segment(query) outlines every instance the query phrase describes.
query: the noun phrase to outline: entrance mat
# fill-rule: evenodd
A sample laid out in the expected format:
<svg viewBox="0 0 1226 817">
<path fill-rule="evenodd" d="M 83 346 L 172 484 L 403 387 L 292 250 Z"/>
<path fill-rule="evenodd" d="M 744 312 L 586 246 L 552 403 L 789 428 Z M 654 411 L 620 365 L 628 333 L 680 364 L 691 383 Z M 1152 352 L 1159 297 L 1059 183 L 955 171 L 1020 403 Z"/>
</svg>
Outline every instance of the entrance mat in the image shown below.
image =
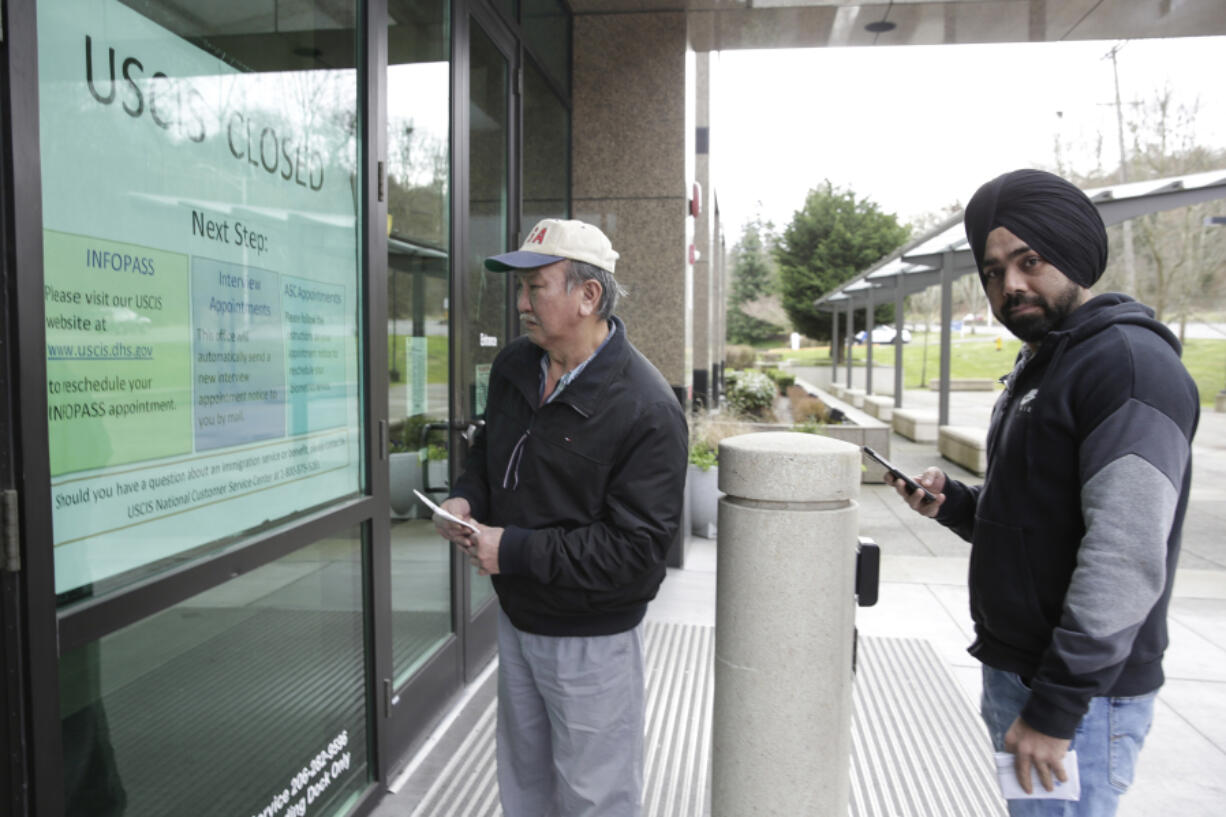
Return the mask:
<svg viewBox="0 0 1226 817">
<path fill-rule="evenodd" d="M 861 637 L 853 701 L 850 817 L 1003 817 L 1006 811 L 996 790 L 987 735 L 969 700 L 926 640 Z M 710 627 L 650 621 L 644 624 L 647 696 L 647 729 L 645 749 L 644 817 L 703 817 L 710 814 L 710 786 L 714 629 Z M 470 705 L 478 709 L 471 718 L 459 718 L 468 734 L 447 740 L 447 759 L 422 765 L 430 768 L 431 781 L 411 781 L 405 792 L 414 791 L 412 803 L 384 801 L 375 814 L 391 808 L 414 817 L 500 817 L 495 770 L 495 704 L 491 694 L 474 697 Z"/>
</svg>

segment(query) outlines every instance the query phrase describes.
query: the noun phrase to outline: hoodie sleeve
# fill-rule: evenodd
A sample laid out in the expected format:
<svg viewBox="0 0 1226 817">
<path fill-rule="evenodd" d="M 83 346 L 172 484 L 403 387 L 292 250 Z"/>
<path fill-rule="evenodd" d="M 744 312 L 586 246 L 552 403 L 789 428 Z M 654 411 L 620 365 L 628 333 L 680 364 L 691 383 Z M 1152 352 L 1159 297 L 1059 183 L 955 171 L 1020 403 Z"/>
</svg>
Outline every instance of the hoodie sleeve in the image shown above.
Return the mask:
<svg viewBox="0 0 1226 817">
<path fill-rule="evenodd" d="M 1081 381 L 1076 406 L 1079 425 L 1085 425 L 1078 451 L 1081 506 L 1085 530 L 1058 626 L 1032 683 L 1032 694 L 1020 716 L 1033 727 L 1055 737 L 1071 738 L 1092 697 L 1106 694 L 1118 677 L 1140 632 L 1171 585 L 1174 560 L 1170 547 L 1179 537 L 1173 528 L 1190 471 L 1190 444 L 1200 409 L 1195 387 L 1180 364 L 1155 338 L 1153 342 L 1125 342 L 1120 369 L 1101 368 Z M 1152 647 L 1154 660 L 1160 659 L 1165 642 Z"/>
<path fill-rule="evenodd" d="M 944 493 L 946 498 L 936 517 L 937 521 L 949 528 L 963 539 L 969 542 L 973 539 L 976 506 L 982 486 L 969 486 L 946 475 Z"/>
</svg>

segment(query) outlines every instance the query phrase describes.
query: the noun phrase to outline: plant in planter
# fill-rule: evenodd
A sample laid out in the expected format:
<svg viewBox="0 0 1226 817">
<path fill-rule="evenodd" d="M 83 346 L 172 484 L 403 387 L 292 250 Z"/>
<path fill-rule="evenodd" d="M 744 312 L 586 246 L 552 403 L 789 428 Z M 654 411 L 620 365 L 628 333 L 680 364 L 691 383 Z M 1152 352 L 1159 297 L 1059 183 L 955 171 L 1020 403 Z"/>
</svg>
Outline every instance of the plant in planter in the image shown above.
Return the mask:
<svg viewBox="0 0 1226 817">
<path fill-rule="evenodd" d="M 431 487 L 440 487 L 446 484 L 446 450 L 442 444 L 444 439 L 441 431 L 432 429 L 427 432 L 427 425 L 432 420 L 424 415 L 416 415 L 392 426 L 389 442 L 389 504 L 394 515 L 403 518 L 416 518 L 420 508 L 413 491 L 425 489 L 425 467 L 429 467 L 432 449 L 440 450 L 441 474 L 432 473 L 430 480 Z"/>
<path fill-rule="evenodd" d="M 790 387 L 794 385 L 795 381 L 795 375 L 778 368 L 765 369 L 765 374 L 776 384 L 779 396 L 786 396 Z"/>
<path fill-rule="evenodd" d="M 691 533 L 704 538 L 715 538 L 717 531 L 718 499 L 721 495 L 718 489 L 718 443 L 723 439 L 752 431 L 752 425 L 733 419 L 727 419 L 700 411 L 691 418 L 689 462 L 687 477 L 690 505 Z"/>
<path fill-rule="evenodd" d="M 778 390 L 774 382 L 763 372 L 755 370 L 729 372 L 727 380 L 727 403 L 738 415 L 768 421 L 773 420 L 773 405 Z"/>
</svg>

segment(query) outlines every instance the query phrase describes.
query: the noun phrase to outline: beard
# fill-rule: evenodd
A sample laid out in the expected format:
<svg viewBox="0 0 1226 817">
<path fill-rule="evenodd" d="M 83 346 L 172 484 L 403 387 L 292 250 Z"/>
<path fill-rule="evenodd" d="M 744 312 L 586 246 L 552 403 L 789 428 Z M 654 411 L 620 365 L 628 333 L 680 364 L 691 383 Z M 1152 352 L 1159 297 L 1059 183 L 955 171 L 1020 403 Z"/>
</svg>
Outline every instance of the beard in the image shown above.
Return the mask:
<svg viewBox="0 0 1226 817">
<path fill-rule="evenodd" d="M 1077 308 L 1080 291 L 1078 286 L 1070 282 L 1070 286 L 1057 296 L 1052 302 L 1039 295 L 1011 295 L 1006 298 L 997 317 L 1014 335 L 1024 342 L 1037 343 L 1062 324 L 1069 314 Z M 1040 311 L 1036 313 L 1032 312 L 1014 317 L 1011 313 L 1013 309 L 1024 305 L 1037 306 Z"/>
</svg>

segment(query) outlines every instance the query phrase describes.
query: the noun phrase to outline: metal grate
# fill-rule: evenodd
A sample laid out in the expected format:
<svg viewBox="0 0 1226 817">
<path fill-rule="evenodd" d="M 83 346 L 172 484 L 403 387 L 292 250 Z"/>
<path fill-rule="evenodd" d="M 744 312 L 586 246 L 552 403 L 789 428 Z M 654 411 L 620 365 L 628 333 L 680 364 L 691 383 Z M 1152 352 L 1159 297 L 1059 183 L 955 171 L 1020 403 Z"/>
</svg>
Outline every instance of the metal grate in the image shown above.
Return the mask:
<svg viewBox="0 0 1226 817">
<path fill-rule="evenodd" d="M 853 697 L 851 786 L 850 814 L 855 817 L 988 817 L 1006 814 L 991 764 L 991 746 L 984 726 L 930 644 L 924 640 L 862 637 L 859 641 L 859 661 Z"/>
<path fill-rule="evenodd" d="M 1004 807 L 995 789 L 987 735 L 967 699 L 926 640 L 861 638 L 853 715 L 850 817 L 1004 817 Z M 644 794 L 644 817 L 703 817 L 710 814 L 710 759 L 713 691 L 714 628 L 648 621 L 644 631 L 647 695 Z M 478 721 L 412 812 L 410 817 L 500 817 L 495 774 L 495 702 L 488 702 Z"/>
</svg>

